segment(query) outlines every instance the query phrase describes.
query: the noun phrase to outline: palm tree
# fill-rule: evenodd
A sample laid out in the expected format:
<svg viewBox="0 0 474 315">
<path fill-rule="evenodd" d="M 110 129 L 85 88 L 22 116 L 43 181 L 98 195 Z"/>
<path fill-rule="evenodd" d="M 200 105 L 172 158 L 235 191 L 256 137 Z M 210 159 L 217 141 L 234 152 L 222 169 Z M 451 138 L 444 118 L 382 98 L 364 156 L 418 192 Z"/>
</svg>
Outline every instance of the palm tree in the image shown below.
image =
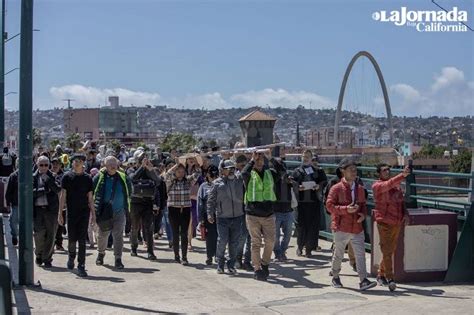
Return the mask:
<svg viewBox="0 0 474 315">
<path fill-rule="evenodd" d="M 73 134 L 69 134 L 66 139 L 66 145 L 74 151 L 72 152 L 76 152 L 81 145 L 81 136 L 77 133 L 71 133 Z"/>
</svg>

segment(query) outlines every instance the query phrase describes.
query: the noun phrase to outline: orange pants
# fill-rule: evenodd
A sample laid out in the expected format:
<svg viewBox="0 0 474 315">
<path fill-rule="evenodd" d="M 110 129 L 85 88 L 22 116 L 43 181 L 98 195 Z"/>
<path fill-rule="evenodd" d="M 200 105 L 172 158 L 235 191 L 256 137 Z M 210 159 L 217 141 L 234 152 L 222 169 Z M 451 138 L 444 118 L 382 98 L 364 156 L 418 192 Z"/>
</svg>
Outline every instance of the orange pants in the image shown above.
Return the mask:
<svg viewBox="0 0 474 315">
<path fill-rule="evenodd" d="M 380 276 L 385 276 L 387 280 L 393 279 L 394 275 L 393 270 L 393 255 L 397 247 L 398 238 L 401 226 L 399 225 L 391 225 L 383 223 L 377 223 L 377 227 L 379 232 L 380 242 L 379 244 L 381 249 L 382 255 L 382 260 L 379 267 L 378 274 Z"/>
</svg>

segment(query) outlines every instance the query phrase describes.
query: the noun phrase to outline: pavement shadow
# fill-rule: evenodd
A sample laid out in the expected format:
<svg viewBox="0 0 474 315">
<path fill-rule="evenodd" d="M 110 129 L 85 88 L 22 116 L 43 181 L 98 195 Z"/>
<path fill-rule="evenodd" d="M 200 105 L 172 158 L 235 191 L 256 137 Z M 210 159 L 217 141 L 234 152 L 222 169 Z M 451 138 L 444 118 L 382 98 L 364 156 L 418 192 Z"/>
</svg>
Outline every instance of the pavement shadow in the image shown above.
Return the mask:
<svg viewBox="0 0 474 315">
<path fill-rule="evenodd" d="M 270 264 L 270 277 L 268 278 L 268 282 L 277 284 L 282 286 L 286 288 L 299 288 L 303 287 L 308 288 L 323 288 L 329 285 L 314 282 L 308 279 L 309 274 L 307 270 L 315 269 L 307 265 L 302 268 L 295 268 L 292 266 L 287 266 L 275 264 Z M 291 279 L 294 281 L 284 280 L 286 279 Z"/>
<path fill-rule="evenodd" d="M 387 296 L 406 297 L 416 295 L 420 296 L 441 298 L 450 299 L 458 299 L 460 300 L 471 299 L 467 297 L 449 296 L 445 296 L 445 291 L 440 289 L 424 289 L 410 288 L 402 286 L 397 286 L 397 290 L 391 293 L 387 287 L 378 286 L 373 289 L 368 290 L 364 291 L 361 291 L 355 288 L 344 287 L 343 289 L 349 290 L 351 291 L 358 292 L 365 295 L 380 296 Z"/>
<path fill-rule="evenodd" d="M 125 282 L 125 279 L 121 278 L 104 276 L 97 276 L 89 275 L 86 277 L 80 279 L 82 279 L 92 281 L 109 281 L 115 283 L 121 283 Z"/>
<path fill-rule="evenodd" d="M 159 310 L 143 308 L 144 307 L 136 307 L 132 305 L 123 304 L 117 303 L 81 296 L 63 292 L 54 291 L 46 289 L 31 289 L 45 294 L 57 296 L 70 299 L 77 300 L 85 302 L 113 307 L 118 308 L 124 310 L 140 312 L 153 313 L 160 314 L 158 313 L 175 314 L 180 314 L 177 313 Z"/>
<path fill-rule="evenodd" d="M 122 273 L 135 273 L 152 274 L 161 270 L 154 268 L 132 268 L 126 267 L 123 269 L 117 269 L 113 266 L 111 265 L 105 264 L 102 266 L 112 271 Z"/>
</svg>

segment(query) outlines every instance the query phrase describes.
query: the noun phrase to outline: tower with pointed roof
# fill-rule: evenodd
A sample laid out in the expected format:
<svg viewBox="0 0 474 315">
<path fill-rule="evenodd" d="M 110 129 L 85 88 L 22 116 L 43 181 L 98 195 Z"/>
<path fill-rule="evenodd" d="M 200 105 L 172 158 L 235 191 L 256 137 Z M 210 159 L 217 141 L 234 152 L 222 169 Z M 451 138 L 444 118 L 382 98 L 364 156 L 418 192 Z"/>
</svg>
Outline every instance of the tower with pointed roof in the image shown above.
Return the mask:
<svg viewBox="0 0 474 315">
<path fill-rule="evenodd" d="M 273 116 L 268 115 L 257 109 L 253 111 L 239 119 L 240 126 L 242 131 L 242 142 L 248 147 L 258 146 L 265 145 L 273 143 L 273 132 L 276 120 Z"/>
</svg>

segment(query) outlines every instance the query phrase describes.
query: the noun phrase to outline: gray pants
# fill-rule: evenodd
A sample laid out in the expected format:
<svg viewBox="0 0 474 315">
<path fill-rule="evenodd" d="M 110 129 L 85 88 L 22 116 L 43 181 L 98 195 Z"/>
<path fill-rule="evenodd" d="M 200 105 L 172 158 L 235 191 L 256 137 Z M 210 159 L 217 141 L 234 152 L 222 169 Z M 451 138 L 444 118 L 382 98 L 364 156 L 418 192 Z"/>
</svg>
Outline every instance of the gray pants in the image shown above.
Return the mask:
<svg viewBox="0 0 474 315">
<path fill-rule="evenodd" d="M 361 282 L 367 277 L 366 263 L 365 252 L 365 243 L 364 232 L 357 234 L 348 233 L 344 232 L 334 232 L 334 252 L 332 260 L 332 269 L 333 277 L 338 277 L 341 270 L 341 265 L 344 255 L 347 244 L 352 240 L 352 246 L 354 251 L 356 262 L 357 271 Z"/>
<path fill-rule="evenodd" d="M 58 221 L 57 219 L 58 215 L 58 211 L 52 211 L 46 208 L 42 207 L 35 207 L 33 227 L 34 228 L 35 254 L 37 258 L 42 260 L 42 262 L 51 262 L 54 249 L 55 238 L 58 225 Z"/>
<path fill-rule="evenodd" d="M 113 241 L 113 246 L 115 259 L 121 258 L 123 249 L 123 235 L 125 227 L 126 220 L 125 209 L 119 213 L 114 213 L 113 220 L 113 226 L 112 230 L 108 231 L 102 231 L 99 227 L 98 240 L 98 252 L 105 255 L 106 247 L 107 249 L 107 244 L 110 233 L 112 233 Z"/>
</svg>

